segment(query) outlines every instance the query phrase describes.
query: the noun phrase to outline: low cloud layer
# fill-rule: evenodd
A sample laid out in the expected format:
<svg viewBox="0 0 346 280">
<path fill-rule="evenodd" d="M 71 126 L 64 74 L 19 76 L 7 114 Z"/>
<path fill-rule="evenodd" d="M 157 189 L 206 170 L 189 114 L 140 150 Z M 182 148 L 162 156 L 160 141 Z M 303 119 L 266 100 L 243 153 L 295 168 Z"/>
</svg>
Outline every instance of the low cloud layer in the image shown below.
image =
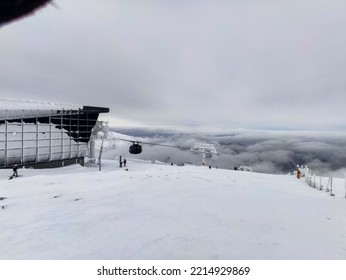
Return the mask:
<svg viewBox="0 0 346 280">
<path fill-rule="evenodd" d="M 214 156 L 210 159 L 207 159 L 207 165 L 217 166 L 221 168 L 232 169 L 236 166 L 245 165 L 252 167 L 253 171 L 266 173 L 283 174 L 293 171 L 296 164 L 309 166 L 316 174 L 326 176 L 331 175 L 343 177 L 346 170 L 346 152 L 345 145 L 346 133 L 306 132 L 280 131 L 270 131 L 236 130 L 230 132 L 218 134 L 205 134 L 157 130 L 113 128 L 116 131 L 133 136 L 134 138 L 145 142 L 175 145 L 183 149 L 155 146 L 143 145 L 143 153 L 135 157 L 150 160 L 154 159 L 166 162 L 201 164 L 202 160 L 202 154 L 197 154 L 189 150 L 196 142 L 213 143 L 218 151 L 218 156 Z M 118 155 L 129 156 L 134 157 L 127 152 L 129 143 L 125 142 L 117 141 L 116 147 L 113 152 Z"/>
</svg>

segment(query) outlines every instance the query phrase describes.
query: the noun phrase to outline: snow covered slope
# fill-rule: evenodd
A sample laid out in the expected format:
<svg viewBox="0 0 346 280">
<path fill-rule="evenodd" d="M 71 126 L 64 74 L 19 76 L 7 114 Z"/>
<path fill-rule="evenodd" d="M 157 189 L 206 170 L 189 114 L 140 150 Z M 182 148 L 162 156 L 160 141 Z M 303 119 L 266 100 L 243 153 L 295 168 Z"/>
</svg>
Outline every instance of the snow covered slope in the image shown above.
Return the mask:
<svg viewBox="0 0 346 280">
<path fill-rule="evenodd" d="M 304 180 L 298 180 L 292 176 L 273 175 L 216 169 L 199 166 L 176 166 L 156 165 L 141 161 L 128 159 L 127 170 L 118 167 L 118 161 L 105 161 L 101 172 L 95 167 L 70 166 L 58 169 L 35 170 L 25 169 L 18 171 L 24 176 L 9 181 L 10 170 L 0 170 L 0 259 L 346 259 L 346 201 L 344 197 L 344 181 L 340 179 L 334 182 L 335 197 L 331 197 L 328 193 L 308 187 Z"/>
</svg>

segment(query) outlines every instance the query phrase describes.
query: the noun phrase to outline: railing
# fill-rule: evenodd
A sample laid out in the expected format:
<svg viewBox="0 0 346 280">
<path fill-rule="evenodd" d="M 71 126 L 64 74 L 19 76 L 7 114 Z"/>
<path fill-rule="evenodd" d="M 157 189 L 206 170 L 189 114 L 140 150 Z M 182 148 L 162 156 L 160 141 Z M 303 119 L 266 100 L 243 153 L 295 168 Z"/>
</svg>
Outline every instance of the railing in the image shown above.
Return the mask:
<svg viewBox="0 0 346 280">
<path fill-rule="evenodd" d="M 331 176 L 325 177 L 321 176 L 317 176 L 311 169 L 305 166 L 306 167 L 301 170 L 307 184 L 312 188 L 329 193 L 330 196 L 335 197 L 336 195 L 334 182 L 336 178 L 334 178 Z M 346 175 L 345 173 L 344 184 L 344 198 L 346 198 Z M 338 196 L 342 196 L 341 186 L 342 185 L 338 184 L 338 190 L 337 194 Z M 343 180 L 341 179 L 337 178 L 339 179 L 337 180 Z"/>
</svg>

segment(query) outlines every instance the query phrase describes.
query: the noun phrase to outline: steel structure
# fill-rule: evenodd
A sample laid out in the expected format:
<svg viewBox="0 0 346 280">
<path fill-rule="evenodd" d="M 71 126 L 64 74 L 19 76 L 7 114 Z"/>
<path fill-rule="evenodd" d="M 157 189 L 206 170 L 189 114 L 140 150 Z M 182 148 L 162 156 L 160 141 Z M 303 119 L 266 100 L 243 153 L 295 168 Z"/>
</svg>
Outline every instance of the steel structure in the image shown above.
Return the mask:
<svg viewBox="0 0 346 280">
<path fill-rule="evenodd" d="M 38 166 L 44 164 L 44 166 L 59 166 L 63 165 L 69 161 L 78 161 L 84 158 L 87 152 L 91 133 L 100 113 L 107 113 L 110 109 L 99 107 L 83 106 L 83 108 L 74 109 L 50 110 L 46 108 L 35 110 L 0 110 L 0 168 L 12 167 L 15 163 L 20 166 Z"/>
</svg>

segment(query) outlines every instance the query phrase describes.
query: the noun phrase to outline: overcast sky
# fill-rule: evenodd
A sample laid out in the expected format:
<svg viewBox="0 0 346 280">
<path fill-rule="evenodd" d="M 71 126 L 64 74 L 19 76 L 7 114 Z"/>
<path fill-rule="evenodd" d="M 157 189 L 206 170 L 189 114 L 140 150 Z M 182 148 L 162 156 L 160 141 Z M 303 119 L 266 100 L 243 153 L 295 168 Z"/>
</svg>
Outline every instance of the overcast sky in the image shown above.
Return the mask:
<svg viewBox="0 0 346 280">
<path fill-rule="evenodd" d="M 111 125 L 133 125 L 175 127 L 183 126 L 228 128 L 328 130 L 346 131 L 346 1 L 336 0 L 292 0 L 288 1 L 270 0 L 87 0 L 53 0 L 59 8 L 49 5 L 32 16 L 0 28 L 0 97 L 110 107 Z"/>
</svg>

